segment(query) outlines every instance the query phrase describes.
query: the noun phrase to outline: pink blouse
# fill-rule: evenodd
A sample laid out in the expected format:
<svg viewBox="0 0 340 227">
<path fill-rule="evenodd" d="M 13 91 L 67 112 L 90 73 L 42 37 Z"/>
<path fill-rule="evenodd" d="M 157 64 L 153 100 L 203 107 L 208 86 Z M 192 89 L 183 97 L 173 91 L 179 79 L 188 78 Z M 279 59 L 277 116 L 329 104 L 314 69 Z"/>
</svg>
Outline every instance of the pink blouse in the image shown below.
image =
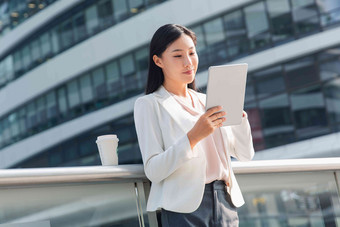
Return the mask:
<svg viewBox="0 0 340 227">
<path fill-rule="evenodd" d="M 220 130 L 215 130 L 214 132 L 202 140 L 200 142 L 205 152 L 207 162 L 206 175 L 206 184 L 210 183 L 215 180 L 224 180 L 228 186 L 229 178 L 229 169 L 225 149 L 222 136 Z M 169 92 L 188 114 L 188 120 L 192 121 L 194 125 L 197 121 L 201 115 L 205 113 L 205 107 L 203 103 L 199 99 L 197 95 L 192 90 L 188 89 L 189 95 L 187 98 L 181 97 Z M 190 95 L 192 98 L 191 100 Z"/>
</svg>

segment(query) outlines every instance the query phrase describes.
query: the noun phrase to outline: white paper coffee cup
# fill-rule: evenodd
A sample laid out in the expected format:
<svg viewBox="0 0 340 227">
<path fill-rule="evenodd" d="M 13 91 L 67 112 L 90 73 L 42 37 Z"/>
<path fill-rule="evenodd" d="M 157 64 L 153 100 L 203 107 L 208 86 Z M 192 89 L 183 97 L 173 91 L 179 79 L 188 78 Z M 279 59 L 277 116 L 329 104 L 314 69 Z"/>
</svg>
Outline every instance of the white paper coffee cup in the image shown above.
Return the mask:
<svg viewBox="0 0 340 227">
<path fill-rule="evenodd" d="M 118 142 L 119 140 L 116 135 L 101 135 L 103 136 L 98 136 L 96 141 L 98 148 L 102 165 L 106 166 L 111 165 L 118 165 L 118 157 L 117 152 Z"/>
</svg>

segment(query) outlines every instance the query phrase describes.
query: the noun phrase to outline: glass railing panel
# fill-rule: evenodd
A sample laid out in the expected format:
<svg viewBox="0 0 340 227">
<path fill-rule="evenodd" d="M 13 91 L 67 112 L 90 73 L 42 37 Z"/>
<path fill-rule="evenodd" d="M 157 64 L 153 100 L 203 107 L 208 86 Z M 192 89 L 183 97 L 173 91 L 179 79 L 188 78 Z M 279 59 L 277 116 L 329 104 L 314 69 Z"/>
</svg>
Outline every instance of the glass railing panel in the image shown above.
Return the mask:
<svg viewBox="0 0 340 227">
<path fill-rule="evenodd" d="M 45 184 L 30 186 L 0 186 L 0 224 L 10 224 L 39 222 L 48 221 L 51 227 L 86 226 L 140 226 L 141 219 L 138 215 L 137 204 L 143 204 L 136 199 L 136 187 L 134 182 L 124 183 L 99 182 L 93 183 L 74 183 L 52 184 Z M 138 209 L 145 211 L 145 207 Z"/>
<path fill-rule="evenodd" d="M 340 204 L 338 191 L 335 174 L 331 171 L 320 171 L 318 172 L 273 173 L 259 174 L 242 174 L 237 176 L 241 188 L 246 202 L 246 204 L 239 209 L 240 227 L 297 227 L 319 227 L 340 226 Z"/>
</svg>

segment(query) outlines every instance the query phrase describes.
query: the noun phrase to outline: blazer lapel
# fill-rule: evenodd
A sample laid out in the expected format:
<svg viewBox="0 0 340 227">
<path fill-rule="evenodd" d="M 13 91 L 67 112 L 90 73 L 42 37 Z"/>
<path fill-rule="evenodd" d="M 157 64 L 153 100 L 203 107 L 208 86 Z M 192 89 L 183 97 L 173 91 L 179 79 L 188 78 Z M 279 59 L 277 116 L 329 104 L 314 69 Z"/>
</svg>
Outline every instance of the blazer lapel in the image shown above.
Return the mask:
<svg viewBox="0 0 340 227">
<path fill-rule="evenodd" d="M 183 115 L 182 108 L 179 103 L 175 100 L 167 90 L 161 85 L 159 89 L 158 90 L 154 92 L 154 96 L 158 102 L 159 102 L 175 121 L 182 130 L 186 133 L 190 130 L 191 130 L 192 126 L 190 122 Z"/>
</svg>

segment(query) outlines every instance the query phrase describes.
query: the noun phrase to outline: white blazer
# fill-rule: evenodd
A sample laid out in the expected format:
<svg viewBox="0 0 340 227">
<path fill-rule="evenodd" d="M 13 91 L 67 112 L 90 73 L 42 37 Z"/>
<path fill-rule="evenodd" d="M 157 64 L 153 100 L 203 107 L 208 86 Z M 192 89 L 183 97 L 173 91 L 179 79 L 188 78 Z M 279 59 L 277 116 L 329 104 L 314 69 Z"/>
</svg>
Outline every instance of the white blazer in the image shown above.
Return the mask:
<svg viewBox="0 0 340 227">
<path fill-rule="evenodd" d="M 187 120 L 187 113 L 180 105 L 167 91 L 162 85 L 158 90 L 153 93 L 141 97 L 136 100 L 134 108 L 134 117 L 137 135 L 140 148 L 142 155 L 146 177 L 152 182 L 147 205 L 147 211 L 154 211 L 161 208 L 171 211 L 185 213 L 189 213 L 195 211 L 199 206 L 202 200 L 205 186 L 206 174 L 206 161 L 204 151 L 199 142 L 191 151 L 190 143 L 186 133 L 191 130 L 193 126 L 191 122 Z M 239 126 L 228 126 L 220 128 L 223 138 L 228 162 L 228 166 L 231 166 L 230 155 L 241 161 L 247 161 L 251 160 L 254 154 L 250 127 L 246 115 Z M 231 171 L 231 186 L 229 191 L 233 203 L 236 207 L 240 207 L 245 203 L 241 192 L 234 175 L 233 171 Z M 197 93 L 200 100 L 205 104 L 205 95 L 201 93 Z"/>
</svg>

